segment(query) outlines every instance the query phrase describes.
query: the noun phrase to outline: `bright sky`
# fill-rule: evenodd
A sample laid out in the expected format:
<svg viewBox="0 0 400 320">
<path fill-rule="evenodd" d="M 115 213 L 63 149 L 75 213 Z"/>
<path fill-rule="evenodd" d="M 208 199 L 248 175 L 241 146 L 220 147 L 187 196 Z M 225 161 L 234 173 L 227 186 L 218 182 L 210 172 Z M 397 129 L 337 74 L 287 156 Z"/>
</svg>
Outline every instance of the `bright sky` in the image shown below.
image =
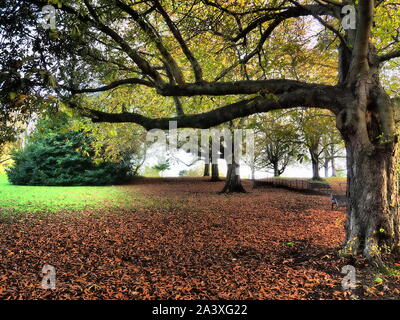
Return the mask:
<svg viewBox="0 0 400 320">
<path fill-rule="evenodd" d="M 181 161 L 170 161 L 171 168 L 161 174 L 164 177 L 178 177 L 181 170 L 188 170 L 200 167 L 202 172 L 204 165 L 204 161 L 199 161 L 190 167 L 185 165 L 184 163 L 189 164 L 193 162 L 194 157 L 184 151 L 180 151 L 174 155 Z M 312 168 L 310 163 L 306 163 L 304 164 L 296 164 L 287 167 L 282 177 L 312 178 Z M 152 147 L 147 150 L 147 158 L 142 168 L 144 169 L 146 166 L 151 167 L 157 164 L 161 160 L 166 160 L 166 154 L 161 150 L 159 145 L 156 142 Z M 241 167 L 241 178 L 251 178 L 251 170 L 249 166 L 242 164 Z M 218 160 L 220 175 L 225 177 L 227 168 L 226 163 L 223 159 Z M 256 171 L 255 178 L 258 179 L 274 176 L 272 173 Z M 336 165 L 337 169 L 344 169 L 346 166 L 345 159 L 336 159 Z M 320 172 L 321 177 L 325 176 L 322 168 Z M 331 174 L 331 169 L 328 173 Z"/>
</svg>

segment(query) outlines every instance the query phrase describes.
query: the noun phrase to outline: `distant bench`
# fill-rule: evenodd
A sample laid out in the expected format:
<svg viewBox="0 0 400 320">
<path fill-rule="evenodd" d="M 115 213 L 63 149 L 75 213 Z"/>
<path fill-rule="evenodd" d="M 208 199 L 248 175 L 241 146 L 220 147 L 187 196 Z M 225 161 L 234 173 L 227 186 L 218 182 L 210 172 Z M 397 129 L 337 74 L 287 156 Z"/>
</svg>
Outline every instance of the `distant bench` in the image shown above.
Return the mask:
<svg viewBox="0 0 400 320">
<path fill-rule="evenodd" d="M 331 203 L 332 211 L 335 205 L 337 207 L 335 208 L 346 207 L 347 207 L 348 203 L 348 199 L 346 195 L 340 194 L 332 194 L 331 192 Z M 346 183 L 339 183 L 340 192 L 343 193 L 344 191 L 342 187 Z"/>
<path fill-rule="evenodd" d="M 332 211 L 335 205 L 336 207 L 337 208 L 342 207 L 346 207 L 348 204 L 348 200 L 346 195 L 343 195 L 331 194 L 331 201 Z"/>
</svg>

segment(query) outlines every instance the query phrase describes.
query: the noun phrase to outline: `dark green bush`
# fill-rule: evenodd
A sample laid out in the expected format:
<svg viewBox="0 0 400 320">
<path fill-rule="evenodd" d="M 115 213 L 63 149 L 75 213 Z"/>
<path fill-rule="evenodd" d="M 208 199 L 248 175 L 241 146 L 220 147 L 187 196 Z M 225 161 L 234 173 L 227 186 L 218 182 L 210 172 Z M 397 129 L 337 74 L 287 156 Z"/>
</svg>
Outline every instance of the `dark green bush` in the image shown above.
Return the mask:
<svg viewBox="0 0 400 320">
<path fill-rule="evenodd" d="M 129 162 L 121 162 L 119 163 L 107 162 L 96 163 L 93 159 L 94 155 L 94 151 L 91 144 L 92 138 L 85 133 L 72 131 L 67 133 L 52 133 L 45 137 L 36 140 L 27 145 L 24 149 L 13 153 L 14 165 L 6 171 L 10 182 L 16 185 L 36 185 L 59 186 L 98 185 L 115 184 L 126 182 L 130 177 L 130 169 Z"/>
</svg>

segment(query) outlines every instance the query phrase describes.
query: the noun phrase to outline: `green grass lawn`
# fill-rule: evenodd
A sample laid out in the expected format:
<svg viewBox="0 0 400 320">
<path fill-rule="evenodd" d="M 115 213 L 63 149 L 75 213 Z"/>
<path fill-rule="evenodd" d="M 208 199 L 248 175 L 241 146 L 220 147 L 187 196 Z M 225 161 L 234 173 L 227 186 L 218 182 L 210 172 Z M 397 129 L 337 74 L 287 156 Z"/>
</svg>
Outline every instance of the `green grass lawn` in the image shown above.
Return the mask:
<svg viewBox="0 0 400 320">
<path fill-rule="evenodd" d="M 0 211 L 35 212 L 58 212 L 66 210 L 79 210 L 105 208 L 127 207 L 133 203 L 132 194 L 129 194 L 120 187 L 116 186 L 107 186 L 95 187 L 91 186 L 67 187 L 26 186 L 17 186 L 9 184 L 6 174 L 0 174 Z"/>
<path fill-rule="evenodd" d="M 65 211 L 73 211 L 103 209 L 142 207 L 169 207 L 164 198 L 159 200 L 156 196 L 150 199 L 144 195 L 139 194 L 135 192 L 128 192 L 126 188 L 118 186 L 100 186 L 58 187 L 36 186 L 17 186 L 9 184 L 6 174 L 0 172 L 0 212 L 19 212 L 24 213 L 45 212 L 47 213 Z M 345 178 L 327 178 L 328 182 L 340 182 L 345 181 Z M 176 206 L 179 204 L 175 201 L 172 206 Z"/>
</svg>

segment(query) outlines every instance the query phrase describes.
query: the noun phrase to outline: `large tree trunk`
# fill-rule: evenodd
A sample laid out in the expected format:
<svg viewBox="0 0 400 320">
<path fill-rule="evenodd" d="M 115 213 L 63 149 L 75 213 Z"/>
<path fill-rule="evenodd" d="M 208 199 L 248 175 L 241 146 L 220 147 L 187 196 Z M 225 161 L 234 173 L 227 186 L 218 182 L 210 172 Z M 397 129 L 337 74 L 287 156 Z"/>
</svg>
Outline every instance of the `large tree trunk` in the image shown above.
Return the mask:
<svg viewBox="0 0 400 320">
<path fill-rule="evenodd" d="M 204 169 L 204 173 L 203 176 L 206 177 L 210 176 L 210 165 L 209 163 L 205 163 Z"/>
<path fill-rule="evenodd" d="M 397 149 L 397 145 L 390 148 L 379 148 L 379 146 L 373 149 L 364 147 L 356 137 L 347 142 L 347 165 L 348 169 L 347 188 L 347 195 L 349 199 L 348 212 L 346 227 L 347 234 L 345 250 L 349 253 L 354 255 L 362 251 L 363 255 L 368 258 L 374 258 L 380 253 L 388 253 L 392 250 L 398 248 L 399 242 L 398 188 L 397 183 L 397 163 L 396 159 Z"/>
<path fill-rule="evenodd" d="M 347 157 L 347 195 L 348 199 L 345 243 L 341 253 L 352 256 L 362 253 L 365 258 L 381 268 L 385 268 L 381 258 L 383 253 L 398 253 L 400 244 L 400 220 L 398 206 L 398 178 L 397 171 L 398 137 L 396 130 L 394 115 L 394 107 L 379 81 L 379 63 L 374 46 L 367 41 L 373 21 L 373 2 L 363 2 L 364 19 L 358 22 L 365 29 L 359 30 L 359 37 L 365 36 L 364 40 L 355 44 L 353 54 L 343 49 L 339 51 L 340 61 L 340 83 L 353 91 L 354 100 L 350 101 L 336 116 L 337 126 L 345 142 Z M 356 33 L 350 30 L 346 36 L 351 41 L 357 40 Z"/>
<path fill-rule="evenodd" d="M 242 185 L 241 182 L 239 172 L 239 164 L 235 163 L 235 161 L 233 161 L 233 163 L 228 165 L 228 169 L 227 173 L 226 182 L 224 187 L 221 193 L 245 193 L 246 191 Z"/>
<path fill-rule="evenodd" d="M 220 181 L 219 174 L 219 168 L 217 162 L 216 164 L 212 164 L 211 167 L 211 181 L 214 182 Z"/>
<path fill-rule="evenodd" d="M 346 110 L 346 114 L 339 114 L 337 118 L 338 126 L 342 133 L 346 144 L 347 158 L 347 194 L 349 201 L 347 210 L 346 233 L 346 239 L 342 254 L 347 255 L 355 255 L 360 253 L 379 267 L 385 268 L 380 255 L 387 253 L 398 253 L 400 242 L 400 222 L 398 206 L 398 188 L 397 159 L 398 149 L 393 116 L 393 109 L 388 98 L 381 88 L 371 91 L 378 97 L 368 104 L 364 110 L 360 109 Z"/>
</svg>

